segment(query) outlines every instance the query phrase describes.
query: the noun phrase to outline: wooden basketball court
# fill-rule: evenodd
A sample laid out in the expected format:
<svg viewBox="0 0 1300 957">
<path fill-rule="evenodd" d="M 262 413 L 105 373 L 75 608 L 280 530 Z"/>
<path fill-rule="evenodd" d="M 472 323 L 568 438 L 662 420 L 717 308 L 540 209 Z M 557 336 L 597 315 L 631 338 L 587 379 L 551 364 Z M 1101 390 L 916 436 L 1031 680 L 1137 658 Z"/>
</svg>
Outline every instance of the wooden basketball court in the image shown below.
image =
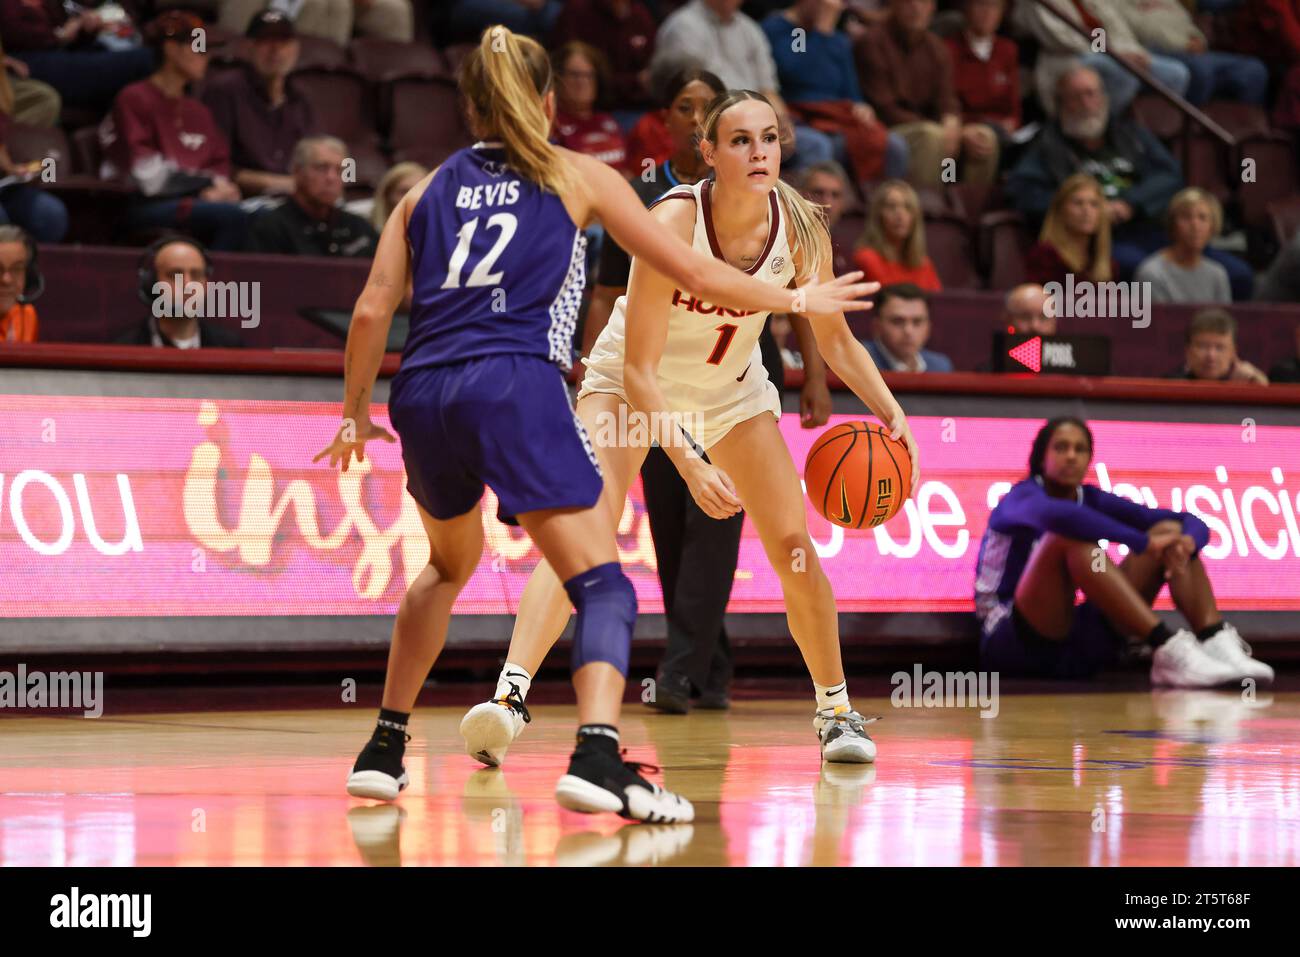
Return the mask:
<svg viewBox="0 0 1300 957">
<path fill-rule="evenodd" d="M 566 705 L 540 705 L 502 770 L 486 770 L 460 751 L 456 729 L 464 707 L 423 708 L 415 714 L 406 762 L 413 783 L 394 806 L 351 799 L 342 790 L 346 775 L 374 720 L 370 706 L 352 705 L 317 710 L 203 711 L 81 718 L 9 717 L 0 722 L 0 865 L 1300 865 L 1300 692 L 1263 692 L 1252 703 L 1231 692 L 1168 692 L 1001 695 L 997 717 L 982 719 L 977 709 L 899 709 L 882 697 L 855 699 L 859 711 L 885 715 L 872 729 L 881 751 L 876 766 L 822 766 L 806 700 L 741 700 L 728 712 L 665 717 L 634 703 L 626 707 L 622 731 L 631 758 L 663 765 L 662 781 L 695 801 L 698 820 L 691 826 L 647 826 L 560 810 L 550 793 L 571 748 L 575 712 Z"/>
</svg>

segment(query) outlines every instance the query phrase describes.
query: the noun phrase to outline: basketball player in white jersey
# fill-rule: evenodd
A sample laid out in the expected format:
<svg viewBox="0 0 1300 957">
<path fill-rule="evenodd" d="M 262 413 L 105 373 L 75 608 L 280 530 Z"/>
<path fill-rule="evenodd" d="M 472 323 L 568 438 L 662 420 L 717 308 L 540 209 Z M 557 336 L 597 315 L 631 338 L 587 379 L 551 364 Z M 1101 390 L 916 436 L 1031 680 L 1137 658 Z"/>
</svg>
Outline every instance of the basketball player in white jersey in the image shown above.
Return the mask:
<svg viewBox="0 0 1300 957">
<path fill-rule="evenodd" d="M 769 314 L 719 308 L 682 288 L 638 258 L 633 260 L 627 295 L 619 299 L 589 358 L 575 409 L 596 444 L 605 480 L 603 498 L 616 522 L 649 445 L 635 445 L 636 430 L 609 442 L 610 423 L 642 421 L 663 447 L 685 479 L 696 502 L 713 518 L 726 518 L 745 508 L 781 581 L 789 626 L 814 682 L 815 725 L 824 761 L 868 764 L 877 752 L 864 727 L 870 722 L 852 708 L 841 660 L 835 600 L 808 533 L 801 480 L 778 428 L 780 402 L 761 361 L 758 338 Z M 699 249 L 778 286 L 832 276 L 830 240 L 821 211 L 779 179 L 780 148 L 775 111 L 763 95 L 732 89 L 711 102 L 702 130 L 701 151 L 716 179 L 672 188 L 650 211 L 663 227 Z M 568 621 L 572 606 L 556 574 L 543 562 L 537 566 L 522 595 L 512 642 L 494 699 L 471 709 L 460 726 L 470 754 L 489 766 L 500 765 L 508 746 L 531 718 L 524 703 L 533 676 Z M 839 313 L 808 314 L 826 364 L 908 448 L 913 461 L 912 488 L 918 486 L 918 451 L 901 409 L 867 353 Z M 685 441 L 671 414 L 695 430 Z"/>
</svg>

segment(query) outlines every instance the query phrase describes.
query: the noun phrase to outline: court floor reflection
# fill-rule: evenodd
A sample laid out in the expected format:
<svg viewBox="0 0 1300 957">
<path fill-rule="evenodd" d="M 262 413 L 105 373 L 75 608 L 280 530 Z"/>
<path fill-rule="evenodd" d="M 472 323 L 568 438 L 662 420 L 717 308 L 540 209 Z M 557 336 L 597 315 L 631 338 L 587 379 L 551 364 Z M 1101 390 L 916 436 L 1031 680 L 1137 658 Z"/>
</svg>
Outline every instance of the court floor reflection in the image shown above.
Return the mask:
<svg viewBox="0 0 1300 957">
<path fill-rule="evenodd" d="M 471 865 L 475 866 L 874 865 L 1295 865 L 1300 862 L 1300 693 L 1279 693 L 1248 700 L 1228 692 L 1145 692 L 1077 695 L 1004 695 L 994 720 L 967 709 L 890 709 L 888 699 L 858 700 L 860 710 L 886 717 L 872 729 L 881 750 L 876 766 L 821 765 L 806 701 L 740 701 L 731 712 L 664 717 L 630 704 L 622 727 L 630 758 L 662 765 L 662 782 L 694 800 L 698 819 L 690 826 L 649 826 L 562 811 L 550 795 L 572 744 L 573 709 L 542 704 L 502 769 L 483 769 L 457 749 L 460 706 L 417 712 L 407 762 L 412 784 L 395 806 L 348 799 L 341 785 L 372 716 L 359 710 L 201 712 L 87 719 L 14 717 L 0 722 L 0 865 Z"/>
</svg>

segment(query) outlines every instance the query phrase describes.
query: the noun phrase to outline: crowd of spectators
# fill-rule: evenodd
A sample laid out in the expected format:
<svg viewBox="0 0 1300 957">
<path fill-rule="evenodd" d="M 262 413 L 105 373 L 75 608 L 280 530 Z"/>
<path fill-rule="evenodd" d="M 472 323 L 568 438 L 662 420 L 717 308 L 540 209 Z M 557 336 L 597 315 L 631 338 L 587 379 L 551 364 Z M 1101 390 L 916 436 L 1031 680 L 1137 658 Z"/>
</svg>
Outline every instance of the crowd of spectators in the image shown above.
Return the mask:
<svg viewBox="0 0 1300 957">
<path fill-rule="evenodd" d="M 1043 285 L 1065 281 L 1138 280 L 1159 303 L 1229 305 L 1252 298 L 1300 301 L 1300 234 L 1282 244 L 1274 260 L 1244 257 L 1239 210 L 1209 189 L 1191 185 L 1178 157 L 1133 107 L 1143 85 L 1131 66 L 1198 107 L 1224 100 L 1257 106 L 1275 131 L 1300 130 L 1300 0 L 1052 0 L 1009 0 L 449 0 L 224 0 L 196 11 L 149 0 L 79 5 L 55 0 L 0 0 L 0 224 L 13 224 L 0 241 L 0 267 L 10 271 L 40 243 L 59 243 L 69 232 L 69 213 L 56 191 L 43 189 L 42 164 L 8 149 L 14 130 L 96 127 L 100 177 L 131 188 L 120 226 L 125 242 L 143 244 L 165 232 L 171 243 L 152 250 L 159 270 L 208 250 L 287 255 L 368 257 L 389 211 L 429 168 L 408 159 L 375 174 L 373 196 L 347 176 L 355 145 L 330 134 L 312 101 L 292 83 L 306 40 L 346 46 L 356 38 L 455 49 L 495 22 L 540 39 L 551 52 L 557 101 L 553 141 L 616 166 L 645 196 L 706 173 L 693 134 L 708 100 L 722 88 L 760 90 L 773 104 L 781 127 L 783 170 L 828 213 L 837 271 L 856 267 L 887 287 L 865 337 L 882 368 L 932 372 L 952 364 L 927 348 L 932 296 L 945 288 L 944 258 L 927 249 L 927 220 L 953 187 L 976 191 L 991 209 L 1015 210 L 1024 228 L 1023 284 L 1010 291 L 1005 317 L 1024 312 Z M 1233 354 L 1227 365 L 1192 360 L 1205 336 L 1236 337 L 1221 321 L 1189 337 L 1185 373 L 1196 377 L 1262 381 L 1264 374 Z M 201 39 L 213 25 L 242 44 L 238 68 L 207 74 L 212 52 Z M 599 256 L 600 232 L 592 231 L 593 297 L 625 284 L 624 264 Z M 1 301 L 4 339 L 36 338 L 37 317 L 23 318 L 21 285 L 14 302 Z M 136 332 L 138 341 L 195 345 L 214 334 L 162 325 Z M 861 226 L 851 237 L 838 228 L 846 214 Z"/>
</svg>

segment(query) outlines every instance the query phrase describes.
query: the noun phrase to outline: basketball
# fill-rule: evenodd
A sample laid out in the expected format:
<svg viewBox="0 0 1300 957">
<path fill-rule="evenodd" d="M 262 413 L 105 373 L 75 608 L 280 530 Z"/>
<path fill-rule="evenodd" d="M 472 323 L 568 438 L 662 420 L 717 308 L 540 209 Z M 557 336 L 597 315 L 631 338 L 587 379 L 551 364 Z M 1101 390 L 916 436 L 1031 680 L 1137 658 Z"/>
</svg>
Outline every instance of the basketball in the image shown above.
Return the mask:
<svg viewBox="0 0 1300 957">
<path fill-rule="evenodd" d="M 848 528 L 874 527 L 887 521 L 899 511 L 910 493 L 912 463 L 907 447 L 901 442 L 894 440 L 882 426 L 859 421 L 840 423 L 826 430 L 812 446 L 806 459 L 804 473 L 806 492 L 816 511 L 832 523 Z"/>
</svg>

